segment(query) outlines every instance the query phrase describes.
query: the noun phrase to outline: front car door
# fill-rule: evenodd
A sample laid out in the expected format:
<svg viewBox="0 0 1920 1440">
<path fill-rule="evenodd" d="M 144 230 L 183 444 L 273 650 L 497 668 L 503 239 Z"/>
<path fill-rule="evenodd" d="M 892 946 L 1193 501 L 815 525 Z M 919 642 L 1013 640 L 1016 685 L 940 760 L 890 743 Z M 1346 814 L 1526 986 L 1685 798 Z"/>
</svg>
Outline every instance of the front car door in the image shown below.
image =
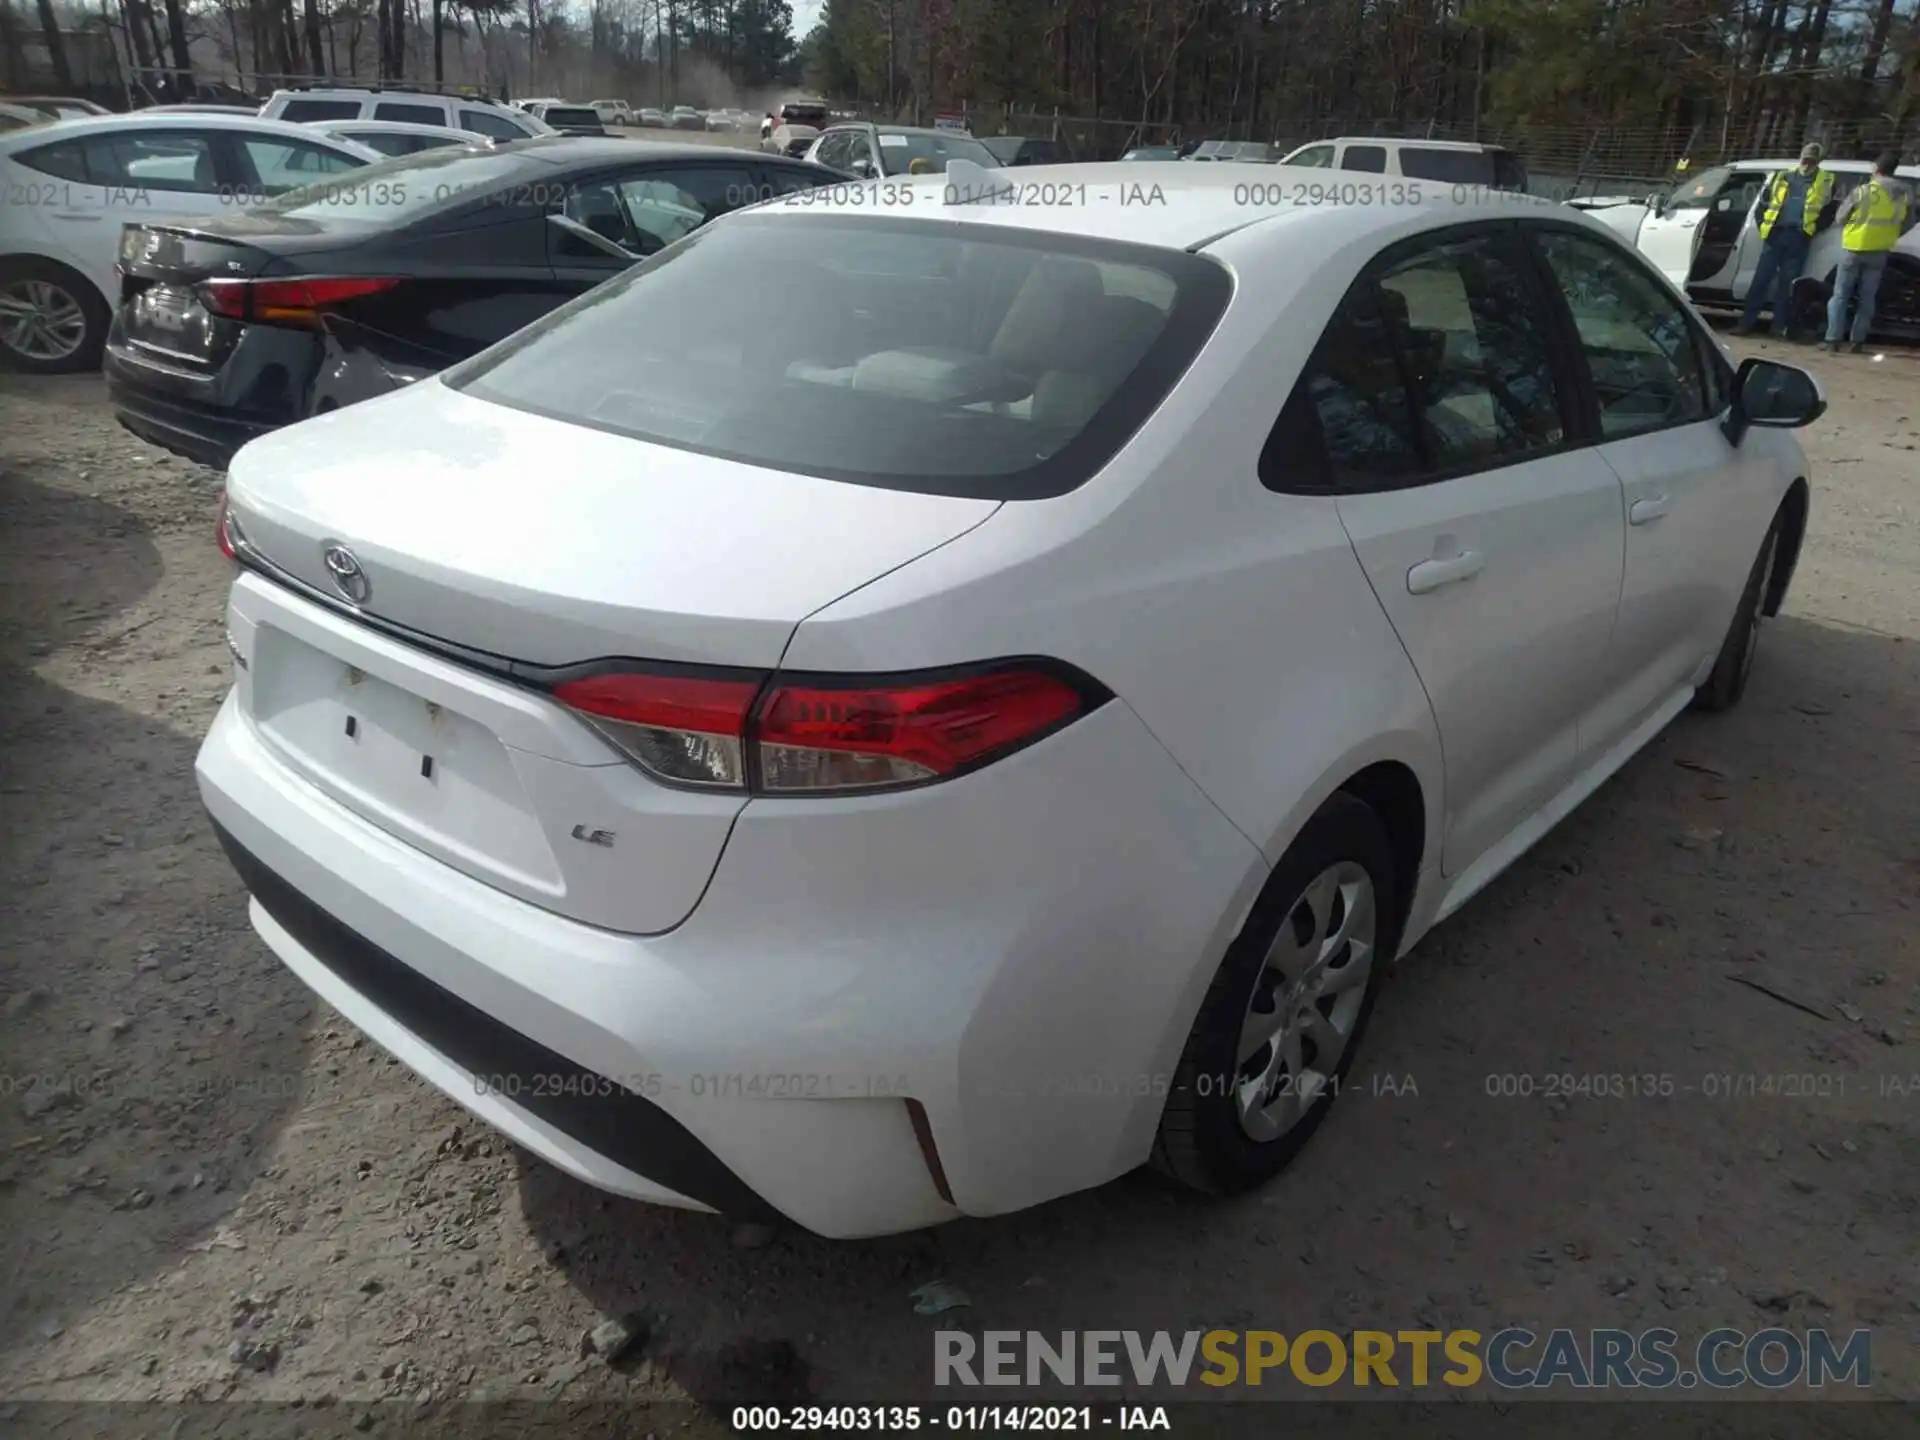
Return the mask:
<svg viewBox="0 0 1920 1440">
<path fill-rule="evenodd" d="M 1601 689 L 1582 725 L 1583 749 L 1593 754 L 1612 747 L 1663 710 L 1676 709 L 1720 647 L 1749 568 L 1772 514 L 1776 491 L 1756 448 L 1730 445 L 1718 425 L 1730 395 L 1732 368 L 1687 305 L 1676 300 L 1635 257 L 1604 237 L 1565 227 L 1536 229 L 1533 240 L 1570 311 L 1591 393 L 1590 419 L 1602 459 L 1620 476 L 1625 510 L 1625 565 L 1618 619 L 1605 658 L 1595 665 Z"/>
<path fill-rule="evenodd" d="M 1660 210 L 1647 216 L 1640 229 L 1636 245 L 1651 264 L 1677 287 L 1684 287 L 1692 270 L 1702 225 L 1735 176 L 1730 166 L 1713 167 L 1676 189 Z"/>
<path fill-rule="evenodd" d="M 1606 648 L 1620 596 L 1623 522 L 1618 478 L 1579 435 L 1574 375 L 1551 342 L 1551 303 L 1513 225 L 1458 227 L 1397 245 L 1369 266 L 1349 293 L 1310 369 L 1317 416 L 1340 488 L 1339 513 L 1367 575 L 1428 692 L 1440 731 L 1446 775 L 1442 868 L 1449 876 L 1468 868 L 1571 781 L 1579 759 L 1578 720 L 1597 694 L 1596 663 Z"/>
</svg>

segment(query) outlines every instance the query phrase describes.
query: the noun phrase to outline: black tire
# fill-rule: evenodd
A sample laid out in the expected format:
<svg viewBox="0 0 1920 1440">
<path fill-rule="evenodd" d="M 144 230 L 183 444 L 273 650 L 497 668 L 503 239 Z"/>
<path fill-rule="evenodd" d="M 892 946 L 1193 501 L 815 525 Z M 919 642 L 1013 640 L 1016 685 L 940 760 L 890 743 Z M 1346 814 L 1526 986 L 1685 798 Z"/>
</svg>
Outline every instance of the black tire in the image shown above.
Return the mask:
<svg viewBox="0 0 1920 1440">
<path fill-rule="evenodd" d="M 1711 713 L 1729 710 L 1743 698 L 1753 667 L 1764 610 L 1765 593 L 1777 561 L 1781 523 L 1777 514 L 1761 545 L 1723 645 L 1708 679 L 1695 694 L 1694 707 Z"/>
<path fill-rule="evenodd" d="M 0 326 L 0 366 L 24 373 L 51 374 L 90 371 L 99 367 L 112 317 L 107 301 L 83 275 L 61 264 L 36 257 L 16 257 L 0 261 L 0 289 L 33 281 L 50 285 L 72 299 L 84 318 L 85 330 L 78 346 L 68 354 L 55 357 L 33 355 L 13 348 L 8 327 Z"/>
<path fill-rule="evenodd" d="M 1149 1164 L 1185 1186 L 1211 1194 L 1230 1194 L 1254 1188 L 1272 1177 L 1294 1158 L 1323 1123 L 1356 1056 L 1384 976 L 1399 948 L 1401 884 L 1385 828 L 1372 808 L 1345 794 L 1336 794 L 1312 817 L 1277 865 L 1241 933 L 1229 949 L 1194 1021 L 1168 1096 Z M 1238 1050 L 1242 1027 L 1281 926 L 1293 923 L 1310 884 L 1326 871 L 1345 862 L 1358 866 L 1372 882 L 1375 938 L 1369 974 L 1343 1050 L 1330 1077 L 1289 1128 L 1271 1140 L 1255 1140 L 1242 1125 L 1233 1083 L 1239 1079 Z"/>
</svg>

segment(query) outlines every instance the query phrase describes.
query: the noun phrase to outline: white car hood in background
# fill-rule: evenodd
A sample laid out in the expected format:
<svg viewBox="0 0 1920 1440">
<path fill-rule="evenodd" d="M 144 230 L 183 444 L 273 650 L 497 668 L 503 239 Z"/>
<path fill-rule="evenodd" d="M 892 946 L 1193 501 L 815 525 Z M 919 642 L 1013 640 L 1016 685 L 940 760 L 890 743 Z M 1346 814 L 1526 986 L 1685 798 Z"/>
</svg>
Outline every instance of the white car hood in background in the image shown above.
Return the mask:
<svg viewBox="0 0 1920 1440">
<path fill-rule="evenodd" d="M 229 501 L 249 543 L 276 566 L 323 594 L 339 597 L 321 554 L 331 544 L 349 548 L 371 586 L 364 611 L 443 640 L 541 666 L 613 656 L 772 667 L 805 616 L 980 524 L 998 508 L 994 501 L 924 495 L 832 481 L 722 460 L 537 416 L 461 394 L 434 379 L 281 430 L 244 446 L 229 467 Z"/>
</svg>

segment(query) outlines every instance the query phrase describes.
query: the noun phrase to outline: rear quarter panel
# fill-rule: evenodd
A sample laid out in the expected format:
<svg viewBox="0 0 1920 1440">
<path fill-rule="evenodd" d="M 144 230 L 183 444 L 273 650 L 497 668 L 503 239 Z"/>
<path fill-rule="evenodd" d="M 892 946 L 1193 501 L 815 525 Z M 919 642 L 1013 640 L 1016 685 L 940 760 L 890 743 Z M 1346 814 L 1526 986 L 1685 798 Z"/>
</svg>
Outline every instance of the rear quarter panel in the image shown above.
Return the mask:
<svg viewBox="0 0 1920 1440">
<path fill-rule="evenodd" d="M 1076 664 L 1109 686 L 1269 866 L 1319 806 L 1355 772 L 1380 759 L 1411 768 L 1426 798 L 1425 856 L 1437 857 L 1442 795 L 1439 743 L 1428 699 L 1363 574 L 1330 497 L 1280 495 L 1263 487 L 1256 472 L 1260 449 L 1306 355 L 1363 257 L 1335 256 L 1317 265 L 1297 265 L 1298 287 L 1271 278 L 1250 296 L 1244 284 L 1207 349 L 1130 445 L 1094 481 L 1059 499 L 1009 502 L 980 528 L 824 608 L 799 625 L 782 664 L 801 670 L 895 670 L 1018 654 L 1048 654 Z M 1197 930 L 1186 952 L 1156 955 L 1154 972 L 1164 989 L 1165 1026 L 1149 1053 L 1112 1057 L 1114 1067 L 1169 1074 L 1221 953 Z M 1430 908 L 1425 893 L 1413 902 L 1416 917 Z M 1158 1098 L 1138 1106 L 1157 1116 Z"/>
</svg>

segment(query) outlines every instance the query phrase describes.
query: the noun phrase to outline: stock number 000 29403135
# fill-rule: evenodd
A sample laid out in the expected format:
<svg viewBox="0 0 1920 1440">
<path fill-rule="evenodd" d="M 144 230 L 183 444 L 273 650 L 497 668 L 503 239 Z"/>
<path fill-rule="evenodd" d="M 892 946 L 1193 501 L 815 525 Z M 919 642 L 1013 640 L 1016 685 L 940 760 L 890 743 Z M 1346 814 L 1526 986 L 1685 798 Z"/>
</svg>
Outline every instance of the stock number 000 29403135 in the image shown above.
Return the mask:
<svg viewBox="0 0 1920 1440">
<path fill-rule="evenodd" d="M 730 1425 L 737 1432 L 894 1431 L 942 1430 L 962 1433 L 986 1431 L 1055 1431 L 1092 1432 L 1098 1424 L 1092 1406 L 1028 1405 L 975 1405 L 928 1409 L 915 1405 L 877 1406 L 746 1406 L 733 1408 Z"/>
</svg>

